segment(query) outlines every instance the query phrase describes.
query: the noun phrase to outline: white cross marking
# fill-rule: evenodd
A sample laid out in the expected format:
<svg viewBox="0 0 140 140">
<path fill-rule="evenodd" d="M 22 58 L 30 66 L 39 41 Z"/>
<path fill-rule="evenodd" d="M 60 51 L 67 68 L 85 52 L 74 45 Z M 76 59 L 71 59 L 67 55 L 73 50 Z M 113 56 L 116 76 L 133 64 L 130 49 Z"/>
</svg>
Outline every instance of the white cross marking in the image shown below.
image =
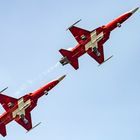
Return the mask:
<svg viewBox="0 0 140 140">
<path fill-rule="evenodd" d="M 18 99 L 18 107 L 12 114 L 12 115 L 14 119 L 17 115 L 21 116 L 22 114 L 25 115 L 25 110 L 30 106 L 31 102 L 31 100 L 30 99 L 25 102 L 24 101 L 22 97 L 19 101 Z"/>
<path fill-rule="evenodd" d="M 86 51 L 90 48 L 94 48 L 94 47 L 98 48 L 98 47 L 97 43 L 102 39 L 104 35 L 102 31 L 101 33 L 97 35 L 96 32 L 97 31 L 93 31 L 90 36 L 91 36 L 91 40 L 85 45 L 85 49 Z"/>
</svg>

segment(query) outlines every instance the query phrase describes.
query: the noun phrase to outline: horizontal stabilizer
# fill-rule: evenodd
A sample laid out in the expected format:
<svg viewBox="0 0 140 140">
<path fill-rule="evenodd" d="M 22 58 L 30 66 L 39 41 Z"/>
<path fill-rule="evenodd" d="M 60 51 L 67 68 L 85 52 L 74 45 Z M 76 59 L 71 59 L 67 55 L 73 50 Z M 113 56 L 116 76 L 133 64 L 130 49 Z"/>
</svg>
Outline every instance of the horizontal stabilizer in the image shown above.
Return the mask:
<svg viewBox="0 0 140 140">
<path fill-rule="evenodd" d="M 63 49 L 60 49 L 59 51 L 65 58 L 65 56 L 69 57 L 71 55 L 71 51 Z"/>
<path fill-rule="evenodd" d="M 6 133 L 6 128 L 5 124 L 0 122 L 0 133 L 4 138 L 7 134 Z"/>
<path fill-rule="evenodd" d="M 64 65 L 68 64 L 68 63 L 72 65 L 74 68 L 75 69 L 77 70 L 79 68 L 78 59 L 73 57 L 73 55 L 71 51 L 63 49 L 60 49 L 59 52 L 64 56 L 60 61 L 61 64 Z"/>
<path fill-rule="evenodd" d="M 79 67 L 78 59 L 72 59 L 70 62 L 70 63 L 74 68 L 76 71 Z"/>
</svg>

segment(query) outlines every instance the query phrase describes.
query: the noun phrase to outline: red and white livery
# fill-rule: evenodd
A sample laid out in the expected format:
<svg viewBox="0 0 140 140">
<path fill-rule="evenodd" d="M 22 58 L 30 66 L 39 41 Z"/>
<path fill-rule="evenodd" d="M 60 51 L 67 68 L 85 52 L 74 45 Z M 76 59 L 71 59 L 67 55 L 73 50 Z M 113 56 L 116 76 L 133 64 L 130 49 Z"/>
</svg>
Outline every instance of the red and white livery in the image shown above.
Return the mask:
<svg viewBox="0 0 140 140">
<path fill-rule="evenodd" d="M 69 63 L 77 70 L 79 68 L 78 59 L 81 56 L 86 53 L 88 54 L 100 64 L 101 64 L 111 58 L 112 56 L 105 60 L 104 57 L 104 55 L 103 44 L 109 39 L 110 33 L 113 30 L 117 27 L 121 27 L 121 24 L 125 21 L 139 9 L 140 8 L 136 8 L 124 14 L 107 24 L 92 31 L 85 30 L 75 26 L 80 20 L 75 23 L 70 27 L 68 29 L 72 34 L 74 36 L 78 43 L 74 48 L 66 50 L 64 49 L 60 49 L 59 51 L 63 56 L 63 58 L 61 58 L 60 63 L 63 65 L 65 65 Z"/>
<path fill-rule="evenodd" d="M 6 88 L 0 92 L 0 102 L 3 107 L 6 111 L 6 112 L 1 115 L 0 118 L 0 133 L 2 136 L 6 136 L 6 125 L 12 121 L 14 120 L 28 131 L 37 126 L 38 124 L 36 126 L 32 127 L 31 113 L 30 112 L 37 106 L 37 102 L 39 98 L 45 94 L 46 95 L 48 94 L 48 90 L 49 91 L 59 83 L 65 76 L 65 75 L 57 79 L 50 82 L 44 86 L 32 93 L 30 93 L 18 99 L 1 94 Z"/>
</svg>

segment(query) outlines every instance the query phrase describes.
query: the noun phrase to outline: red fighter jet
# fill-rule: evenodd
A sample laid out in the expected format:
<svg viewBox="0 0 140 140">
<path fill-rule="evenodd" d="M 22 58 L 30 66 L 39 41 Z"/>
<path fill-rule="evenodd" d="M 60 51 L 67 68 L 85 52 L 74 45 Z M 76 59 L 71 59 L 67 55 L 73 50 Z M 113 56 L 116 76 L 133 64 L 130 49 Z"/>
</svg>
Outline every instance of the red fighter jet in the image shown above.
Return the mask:
<svg viewBox="0 0 140 140">
<path fill-rule="evenodd" d="M 1 94 L 0 95 L 0 102 L 5 110 L 7 111 L 1 115 L 0 118 L 0 133 L 2 136 L 6 136 L 6 125 L 12 121 L 14 120 L 28 131 L 39 125 L 40 123 L 33 127 L 32 126 L 31 116 L 30 112 L 37 106 L 37 102 L 39 98 L 45 94 L 46 95 L 48 94 L 48 90 L 49 91 L 59 83 L 65 76 L 65 75 L 57 79 L 50 82 L 44 86 L 32 93 L 30 93 L 18 99 Z M 1 93 L 5 90 L 8 88 L 6 88 L 0 92 Z"/>
<path fill-rule="evenodd" d="M 109 39 L 110 33 L 113 30 L 117 27 L 121 27 L 121 24 L 125 21 L 139 9 L 140 8 L 136 8 L 122 15 L 116 19 L 107 24 L 92 31 L 85 30 L 75 26 L 74 25 L 78 23 L 80 20 L 75 23 L 70 27 L 68 28 L 75 38 L 77 40 L 78 44 L 76 47 L 68 49 L 69 50 L 61 49 L 59 51 L 63 56 L 63 58 L 61 58 L 60 63 L 63 65 L 65 65 L 69 63 L 77 70 L 79 68 L 78 59 L 81 56 L 86 53 L 87 53 L 100 64 L 110 59 L 112 56 L 105 60 L 104 57 L 103 44 Z"/>
</svg>

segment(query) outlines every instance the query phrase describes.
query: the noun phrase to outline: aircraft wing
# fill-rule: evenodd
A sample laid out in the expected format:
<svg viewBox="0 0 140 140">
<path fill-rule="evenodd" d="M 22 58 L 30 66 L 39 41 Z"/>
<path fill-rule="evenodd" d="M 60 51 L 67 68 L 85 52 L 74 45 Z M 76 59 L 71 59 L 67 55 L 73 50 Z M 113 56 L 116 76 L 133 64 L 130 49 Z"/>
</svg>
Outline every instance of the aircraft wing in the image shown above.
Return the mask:
<svg viewBox="0 0 140 140">
<path fill-rule="evenodd" d="M 84 29 L 74 26 L 73 26 L 69 28 L 70 31 L 77 41 L 79 44 L 84 38 L 82 37 L 88 38 L 90 35 L 90 31 Z"/>
<path fill-rule="evenodd" d="M 100 56 L 97 56 L 95 52 L 90 48 L 87 52 L 88 54 L 100 64 L 104 62 L 104 56 L 103 45 L 98 44 L 98 48 L 97 49 L 100 54 Z"/>
<path fill-rule="evenodd" d="M 28 131 L 32 128 L 32 124 L 31 115 L 30 113 L 26 113 L 25 118 L 28 122 L 29 123 L 26 123 L 22 120 L 24 119 L 18 118 L 16 118 L 15 121 Z"/>
<path fill-rule="evenodd" d="M 6 95 L 0 94 L 0 103 L 7 112 L 10 108 L 10 105 L 14 105 L 17 101 L 17 99 Z"/>
</svg>

